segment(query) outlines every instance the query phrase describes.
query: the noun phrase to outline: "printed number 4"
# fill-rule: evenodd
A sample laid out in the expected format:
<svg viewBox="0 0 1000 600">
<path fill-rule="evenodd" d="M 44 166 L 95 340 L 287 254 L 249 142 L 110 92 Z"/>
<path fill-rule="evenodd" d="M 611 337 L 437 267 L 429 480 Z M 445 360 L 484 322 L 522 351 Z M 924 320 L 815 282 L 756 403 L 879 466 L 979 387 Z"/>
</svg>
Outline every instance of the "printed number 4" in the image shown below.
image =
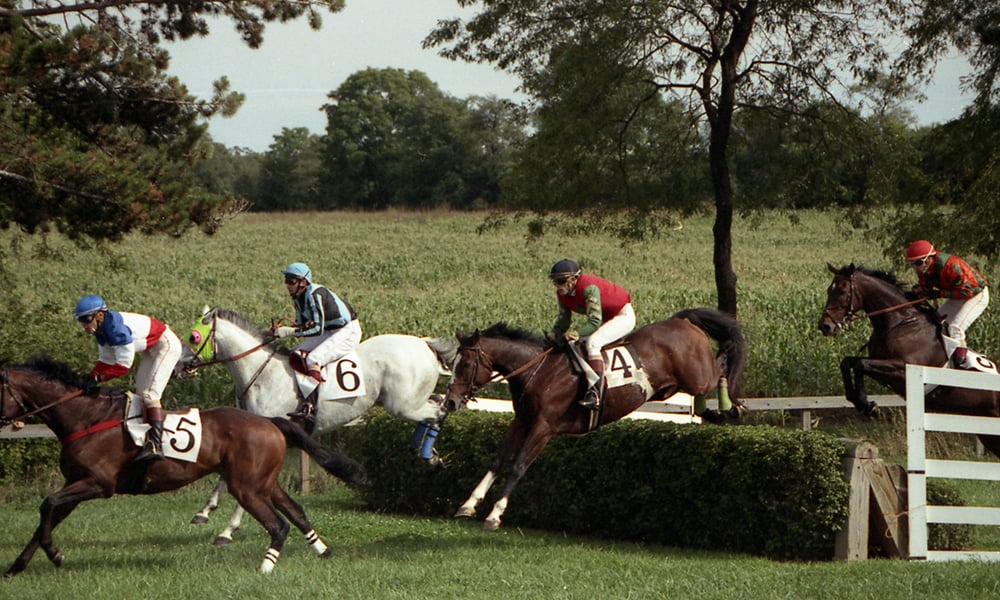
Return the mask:
<svg viewBox="0 0 1000 600">
<path fill-rule="evenodd" d="M 622 371 L 622 378 L 628 378 L 632 376 L 632 370 L 629 362 L 624 355 L 621 348 L 617 348 L 612 351 L 610 365 L 610 371 Z"/>
</svg>

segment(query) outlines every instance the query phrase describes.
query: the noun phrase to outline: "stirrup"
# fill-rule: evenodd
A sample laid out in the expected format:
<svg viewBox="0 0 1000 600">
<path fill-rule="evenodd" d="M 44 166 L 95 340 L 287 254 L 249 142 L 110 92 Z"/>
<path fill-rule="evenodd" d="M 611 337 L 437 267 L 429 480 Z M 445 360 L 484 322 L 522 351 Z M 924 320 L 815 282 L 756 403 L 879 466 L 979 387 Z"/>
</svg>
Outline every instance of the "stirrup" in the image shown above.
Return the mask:
<svg viewBox="0 0 1000 600">
<path fill-rule="evenodd" d="M 578 402 L 579 405 L 585 408 L 595 408 L 599 403 L 599 396 L 598 391 L 594 388 L 590 388 Z"/>
</svg>

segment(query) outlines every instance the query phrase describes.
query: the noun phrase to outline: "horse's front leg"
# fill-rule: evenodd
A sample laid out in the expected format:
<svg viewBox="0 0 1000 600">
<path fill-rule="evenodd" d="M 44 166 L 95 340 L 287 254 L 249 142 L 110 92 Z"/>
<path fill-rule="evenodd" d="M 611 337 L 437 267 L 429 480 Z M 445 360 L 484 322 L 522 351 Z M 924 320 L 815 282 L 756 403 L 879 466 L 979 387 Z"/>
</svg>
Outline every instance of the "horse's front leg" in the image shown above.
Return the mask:
<svg viewBox="0 0 1000 600">
<path fill-rule="evenodd" d="M 483 529 L 489 531 L 497 530 L 500 526 L 502 516 L 507 507 L 513 490 L 517 484 L 554 434 L 547 425 L 536 423 L 517 455 L 509 476 L 505 484 L 502 494 L 487 517 L 483 524 Z"/>
<path fill-rule="evenodd" d="M 461 506 L 455 514 L 454 518 L 474 518 L 477 506 L 483 499 L 503 468 L 509 457 L 513 455 L 514 451 L 522 446 L 525 434 L 524 424 L 515 416 L 506 433 L 499 452 L 484 477 L 477 485 L 469 497 Z"/>
<path fill-rule="evenodd" d="M 207 524 L 211 513 L 218 507 L 220 501 L 221 495 L 226 492 L 226 482 L 220 477 L 207 502 L 203 507 L 191 520 L 191 524 Z"/>
<path fill-rule="evenodd" d="M 876 403 L 868 400 L 863 377 L 868 376 L 899 393 L 905 386 L 905 364 L 899 360 L 873 359 L 861 357 L 846 357 L 841 364 L 841 370 L 845 388 L 846 398 L 860 411 L 866 415 L 873 415 L 879 410 Z"/>
<path fill-rule="evenodd" d="M 42 548 L 52 563 L 58 567 L 64 563 L 64 556 L 52 541 L 52 532 L 82 501 L 104 496 L 102 488 L 95 482 L 89 479 L 77 481 L 64 487 L 44 500 L 40 506 L 40 521 L 33 536 L 21 553 L 5 573 L 4 577 L 10 577 L 24 570 L 38 548 Z"/>
</svg>

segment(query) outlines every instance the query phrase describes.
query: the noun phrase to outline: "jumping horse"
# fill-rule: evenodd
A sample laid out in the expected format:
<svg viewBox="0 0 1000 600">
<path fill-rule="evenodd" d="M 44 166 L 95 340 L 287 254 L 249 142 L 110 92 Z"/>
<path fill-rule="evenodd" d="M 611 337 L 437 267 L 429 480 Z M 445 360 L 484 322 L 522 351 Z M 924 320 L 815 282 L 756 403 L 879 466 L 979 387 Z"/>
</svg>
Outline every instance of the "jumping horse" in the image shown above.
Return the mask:
<svg viewBox="0 0 1000 600">
<path fill-rule="evenodd" d="M 284 515 L 299 529 L 317 554 L 326 558 L 331 552 L 313 529 L 301 506 L 288 495 L 278 482 L 288 445 L 302 448 L 330 473 L 356 486 L 367 482 L 362 466 L 339 451 L 331 451 L 314 440 L 301 427 L 285 419 L 266 419 L 228 406 L 200 411 L 201 439 L 195 462 L 167 458 L 149 462 L 133 462 L 140 449 L 124 428 L 125 395 L 82 394 L 83 376 L 73 373 L 68 366 L 45 357 L 37 357 L 22 365 L 0 363 L 0 427 L 35 414 L 52 430 L 62 444 L 60 468 L 65 480 L 61 489 L 45 498 L 40 507 L 40 522 L 32 538 L 4 575 L 10 577 L 24 571 L 39 546 L 57 567 L 64 563 L 64 554 L 53 544 L 52 531 L 82 502 L 97 498 L 108 498 L 117 493 L 147 495 L 178 489 L 212 472 L 220 475 L 237 501 L 261 523 L 271 538 L 259 572 L 268 573 L 273 569 L 290 530 Z"/>
<path fill-rule="evenodd" d="M 454 517 L 474 517 L 478 506 L 507 463 L 513 461 L 502 494 L 483 524 L 484 530 L 497 530 L 513 489 L 555 434 L 585 434 L 597 426 L 619 420 L 650 400 L 663 400 L 681 391 L 700 398 L 726 385 L 735 408 L 743 406 L 739 401 L 739 382 L 744 366 L 744 345 L 740 325 L 732 316 L 709 308 L 684 309 L 666 320 L 641 327 L 617 343 L 604 348 L 611 358 L 605 372 L 609 382 L 616 376 L 622 376 L 621 385 L 608 385 L 596 414 L 577 403 L 586 386 L 568 352 L 556 352 L 539 337 L 499 322 L 485 330 L 466 335 L 458 331 L 459 348 L 445 402 L 446 408 L 457 410 L 473 399 L 476 390 L 494 379 L 494 371 L 508 380 L 515 415 L 506 433 L 500 451 L 487 472 Z M 718 353 L 713 353 L 710 337 L 718 342 Z"/>
<path fill-rule="evenodd" d="M 335 430 L 361 417 L 378 403 L 391 415 L 419 423 L 414 439 L 414 447 L 434 465 L 439 462 L 432 448 L 436 434 L 446 415 L 434 390 L 442 373 L 453 357 L 457 345 L 453 339 L 422 338 L 408 335 L 387 334 L 371 337 L 356 348 L 364 379 L 364 394 L 333 401 L 322 400 L 317 403 L 313 435 L 318 436 Z M 184 354 L 177 367 L 178 371 L 189 371 L 212 364 L 224 364 L 234 381 L 237 406 L 254 414 L 271 417 L 282 417 L 295 410 L 301 397 L 287 348 L 278 346 L 246 318 L 230 309 L 206 307 L 205 312 L 185 338 Z M 192 519 L 191 523 L 204 524 L 218 505 L 225 488 L 225 480 L 220 480 L 204 507 Z M 216 545 L 230 543 L 242 520 L 242 509 L 237 507 L 225 527 L 214 540 Z M 428 434 L 426 438 L 420 438 L 420 432 Z"/>
<path fill-rule="evenodd" d="M 905 396 L 905 364 L 941 367 L 949 363 L 941 323 L 935 309 L 925 301 L 902 289 L 893 275 L 851 264 L 839 269 L 828 263 L 828 268 L 834 277 L 827 291 L 827 300 L 818 326 L 824 336 L 835 336 L 847 329 L 854 320 L 867 317 L 872 323 L 872 333 L 863 348 L 867 349 L 867 356 L 847 356 L 840 364 L 847 399 L 862 413 L 869 415 L 878 410 L 876 403 L 868 399 L 863 378 L 869 376 L 901 396 Z M 1000 392 L 940 386 L 926 393 L 925 402 L 927 411 L 993 417 L 1000 416 Z M 980 439 L 987 450 L 1000 457 L 1000 437 L 981 435 Z"/>
</svg>

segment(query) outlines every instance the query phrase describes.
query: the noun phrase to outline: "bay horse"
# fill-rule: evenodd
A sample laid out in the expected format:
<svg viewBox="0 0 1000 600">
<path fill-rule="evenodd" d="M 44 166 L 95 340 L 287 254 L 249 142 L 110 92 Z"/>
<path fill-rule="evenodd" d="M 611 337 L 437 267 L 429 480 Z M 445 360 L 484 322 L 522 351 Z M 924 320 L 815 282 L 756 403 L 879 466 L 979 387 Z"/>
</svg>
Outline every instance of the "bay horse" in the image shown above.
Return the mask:
<svg viewBox="0 0 1000 600">
<path fill-rule="evenodd" d="M 418 432 L 428 424 L 438 429 L 447 415 L 434 392 L 440 376 L 453 357 L 457 344 L 451 339 L 423 338 L 409 335 L 385 334 L 366 339 L 356 348 L 364 377 L 364 394 L 334 401 L 317 401 L 313 434 L 317 436 L 336 430 L 361 417 L 377 403 L 394 416 L 419 423 Z M 271 417 L 283 417 L 295 410 L 300 400 L 295 374 L 289 362 L 289 349 L 277 346 L 262 330 L 240 314 L 228 309 L 206 307 L 205 312 L 184 339 L 184 353 L 177 366 L 177 371 L 189 371 L 211 364 L 224 364 L 235 384 L 236 405 L 254 414 Z M 225 491 L 225 481 L 221 479 L 205 505 L 190 521 L 195 524 L 206 524 Z M 223 529 L 214 540 L 217 545 L 230 543 L 242 520 L 242 509 L 238 506 Z M 433 464 L 440 463 L 432 447 L 424 447 L 422 455 Z"/>
<path fill-rule="evenodd" d="M 327 471 L 355 486 L 368 482 L 361 465 L 338 450 L 332 452 L 309 436 L 301 427 L 285 419 L 267 419 L 229 406 L 200 411 L 202 436 L 195 463 L 167 458 L 150 462 L 133 462 L 140 449 L 123 426 L 126 395 L 82 394 L 83 375 L 74 374 L 67 365 L 40 355 L 21 365 L 0 362 L 0 427 L 36 414 L 61 441 L 60 469 L 65 479 L 62 488 L 45 498 L 40 507 L 40 522 L 29 543 L 4 574 L 7 578 L 24 571 L 39 546 L 57 567 L 64 563 L 64 554 L 53 544 L 52 531 L 82 502 L 97 498 L 108 498 L 117 493 L 149 495 L 177 489 L 211 473 L 219 473 L 236 499 L 267 530 L 271 541 L 259 570 L 265 574 L 272 571 L 290 530 L 284 515 L 299 529 L 317 554 L 326 558 L 331 552 L 313 529 L 302 507 L 288 495 L 278 482 L 288 445 L 303 449 Z"/>
<path fill-rule="evenodd" d="M 734 318 L 713 308 L 684 309 L 666 320 L 641 327 L 606 349 L 616 351 L 606 372 L 609 385 L 600 404 L 598 418 L 593 423 L 591 410 L 577 403 L 588 385 L 573 367 L 574 359 L 566 352 L 553 352 L 543 339 L 528 332 L 497 323 L 485 330 L 466 335 L 458 331 L 459 348 L 445 402 L 446 407 L 454 410 L 464 406 L 480 387 L 494 379 L 493 371 L 508 380 L 514 415 L 499 452 L 486 474 L 456 513 L 455 518 L 475 516 L 477 507 L 508 462 L 512 463 L 502 494 L 483 524 L 483 530 L 497 530 L 513 489 L 553 436 L 560 434 L 585 434 L 595 427 L 621 419 L 649 400 L 663 400 L 681 391 L 702 398 L 728 381 L 729 394 L 735 408 L 742 407 L 739 397 L 739 382 L 744 366 L 744 345 L 740 323 Z M 634 378 L 631 383 L 611 387 L 610 382 L 616 371 Z M 718 354 L 713 353 L 709 337 L 718 341 Z M 636 361 L 625 356 L 630 347 Z"/>
<path fill-rule="evenodd" d="M 827 300 L 818 325 L 824 336 L 837 336 L 864 312 L 872 323 L 872 334 L 862 348 L 867 350 L 867 356 L 847 356 L 840 363 L 846 398 L 862 413 L 869 415 L 879 410 L 876 403 L 868 399 L 864 379 L 866 375 L 905 398 L 905 364 L 941 367 L 947 365 L 949 353 L 945 349 L 940 320 L 934 307 L 901 288 L 894 276 L 888 273 L 850 264 L 839 269 L 828 263 L 833 279 L 827 290 Z M 993 417 L 1000 416 L 1000 392 L 940 386 L 925 394 L 925 402 L 927 411 Z M 987 450 L 1000 457 L 1000 437 L 981 435 L 980 439 Z"/>
</svg>

